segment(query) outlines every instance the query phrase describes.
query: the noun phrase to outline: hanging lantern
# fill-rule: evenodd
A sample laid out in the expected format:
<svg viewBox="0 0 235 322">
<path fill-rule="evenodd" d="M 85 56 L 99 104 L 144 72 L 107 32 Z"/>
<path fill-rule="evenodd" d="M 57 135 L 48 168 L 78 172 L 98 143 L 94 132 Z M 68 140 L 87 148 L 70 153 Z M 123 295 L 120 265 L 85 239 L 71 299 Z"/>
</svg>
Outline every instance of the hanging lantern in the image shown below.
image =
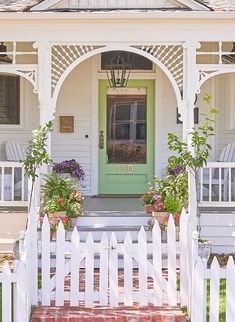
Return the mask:
<svg viewBox="0 0 235 322">
<path fill-rule="evenodd" d="M 114 54 L 110 60 L 110 61 L 106 66 L 106 73 L 109 81 L 110 87 L 116 88 L 117 87 L 126 87 L 129 78 L 131 65 L 129 61 L 127 61 L 127 55 L 125 55 L 125 53 L 118 51 L 114 53 Z"/>
<path fill-rule="evenodd" d="M 12 59 L 9 57 L 8 56 L 6 53 L 7 52 L 7 48 L 4 44 L 4 42 L 0 42 L 0 64 L 10 64 L 12 63 Z"/>
</svg>

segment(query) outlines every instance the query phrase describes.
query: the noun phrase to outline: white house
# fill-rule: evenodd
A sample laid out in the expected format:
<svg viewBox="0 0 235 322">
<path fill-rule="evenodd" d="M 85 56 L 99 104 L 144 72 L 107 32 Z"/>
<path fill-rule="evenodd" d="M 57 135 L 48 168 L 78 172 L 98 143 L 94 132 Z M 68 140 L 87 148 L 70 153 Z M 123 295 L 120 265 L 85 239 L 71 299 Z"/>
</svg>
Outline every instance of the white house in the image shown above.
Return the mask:
<svg viewBox="0 0 235 322">
<path fill-rule="evenodd" d="M 54 120 L 54 129 L 48 147 L 55 162 L 73 158 L 80 162 L 86 174 L 84 193 L 88 195 L 119 194 L 141 194 L 154 175 L 163 176 L 169 153 L 167 146 L 167 132 L 180 133 L 187 140 L 187 131 L 192 128 L 206 107 L 202 99 L 205 92 L 213 94 L 213 105 L 219 110 L 216 126 L 216 135 L 213 139 L 212 162 L 220 159 L 223 163 L 208 164 L 207 183 L 201 185 L 201 200 L 204 205 L 217 206 L 232 206 L 235 199 L 232 164 L 224 162 L 234 161 L 233 154 L 228 156 L 228 147 L 221 160 L 221 151 L 235 140 L 234 86 L 235 78 L 234 34 L 235 30 L 235 1 L 211 0 L 200 1 L 190 0 L 75 0 L 13 1 L 0 1 L 0 42 L 0 154 L 2 173 L 9 174 L 6 169 L 17 166 L 8 161 L 5 149 L 7 141 L 14 141 L 25 147 L 33 129 L 50 120 Z M 116 60 L 125 64 L 126 75 L 130 72 L 127 87 L 111 88 L 106 71 Z M 14 178 L 10 176 L 12 193 L 6 201 L 2 174 L 1 189 L 1 203 L 5 205 L 14 202 L 19 205 L 13 192 Z M 24 185 L 22 185 L 20 203 L 24 203 Z M 219 176 L 215 177 L 215 168 L 225 168 L 219 171 Z"/>
</svg>

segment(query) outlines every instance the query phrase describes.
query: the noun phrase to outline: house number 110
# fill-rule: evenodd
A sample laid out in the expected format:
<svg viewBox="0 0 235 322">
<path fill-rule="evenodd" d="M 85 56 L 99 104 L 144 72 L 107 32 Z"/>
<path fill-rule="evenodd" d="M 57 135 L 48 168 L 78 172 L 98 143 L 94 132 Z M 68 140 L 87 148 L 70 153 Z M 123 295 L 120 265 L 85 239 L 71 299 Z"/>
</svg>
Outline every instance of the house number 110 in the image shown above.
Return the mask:
<svg viewBox="0 0 235 322">
<path fill-rule="evenodd" d="M 121 174 L 126 174 L 124 173 L 132 174 L 134 172 L 134 168 L 133 165 L 129 165 L 121 164 L 122 165 L 118 165 L 118 173 Z"/>
</svg>

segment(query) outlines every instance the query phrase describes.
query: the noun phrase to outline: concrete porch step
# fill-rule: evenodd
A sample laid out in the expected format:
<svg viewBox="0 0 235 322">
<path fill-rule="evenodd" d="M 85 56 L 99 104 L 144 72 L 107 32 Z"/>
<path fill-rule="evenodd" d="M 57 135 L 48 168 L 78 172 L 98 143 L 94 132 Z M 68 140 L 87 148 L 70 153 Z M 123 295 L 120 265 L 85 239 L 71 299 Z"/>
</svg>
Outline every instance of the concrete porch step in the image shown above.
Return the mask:
<svg viewBox="0 0 235 322">
<path fill-rule="evenodd" d="M 11 238 L 0 238 L 0 252 L 6 252 L 13 251 L 13 247 L 14 245 L 15 239 Z"/>
<path fill-rule="evenodd" d="M 89 233 L 91 233 L 95 242 L 96 241 L 97 242 L 101 240 L 103 233 L 106 233 L 109 239 L 111 236 L 112 232 L 114 232 L 119 243 L 123 241 L 125 237 L 127 232 L 130 231 L 132 238 L 133 242 L 137 242 L 138 238 L 139 230 L 140 232 L 141 227 L 140 225 L 132 226 L 127 225 L 125 226 L 116 226 L 95 225 L 91 226 L 77 226 L 81 241 L 85 241 L 88 236 Z M 71 238 L 72 230 L 70 230 L 66 232 L 66 240 L 71 240 Z M 147 239 L 150 243 L 151 239 L 151 234 L 147 232 Z M 147 225 L 144 225 L 144 226 L 147 231 Z"/>
<path fill-rule="evenodd" d="M 121 322 L 137 322 L 141 321 L 156 322 L 188 322 L 187 317 L 183 313 L 179 307 L 156 307 L 152 306 L 140 307 L 135 306 L 131 307 L 126 307 L 122 306 L 115 308 L 102 307 L 88 308 L 84 308 L 83 306 L 73 307 L 49 307 L 40 307 L 35 310 L 32 317 L 31 321 L 34 322 L 50 322 L 54 321 L 59 322 L 112 322 L 116 321 Z"/>
</svg>

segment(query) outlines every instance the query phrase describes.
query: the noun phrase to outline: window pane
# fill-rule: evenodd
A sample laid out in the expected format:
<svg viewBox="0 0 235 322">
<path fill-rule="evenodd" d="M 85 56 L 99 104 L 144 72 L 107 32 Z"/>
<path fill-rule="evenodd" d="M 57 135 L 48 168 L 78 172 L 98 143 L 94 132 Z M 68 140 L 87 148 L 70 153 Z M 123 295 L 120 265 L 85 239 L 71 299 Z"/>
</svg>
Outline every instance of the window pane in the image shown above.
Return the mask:
<svg viewBox="0 0 235 322">
<path fill-rule="evenodd" d="M 146 95 L 107 95 L 107 155 L 108 163 L 137 163 L 142 164 L 146 163 L 147 154 L 146 147 Z"/>
<path fill-rule="evenodd" d="M 0 124 L 19 124 L 20 122 L 20 103 L 19 105 L 20 99 L 20 77 L 18 76 L 0 75 Z"/>
</svg>

